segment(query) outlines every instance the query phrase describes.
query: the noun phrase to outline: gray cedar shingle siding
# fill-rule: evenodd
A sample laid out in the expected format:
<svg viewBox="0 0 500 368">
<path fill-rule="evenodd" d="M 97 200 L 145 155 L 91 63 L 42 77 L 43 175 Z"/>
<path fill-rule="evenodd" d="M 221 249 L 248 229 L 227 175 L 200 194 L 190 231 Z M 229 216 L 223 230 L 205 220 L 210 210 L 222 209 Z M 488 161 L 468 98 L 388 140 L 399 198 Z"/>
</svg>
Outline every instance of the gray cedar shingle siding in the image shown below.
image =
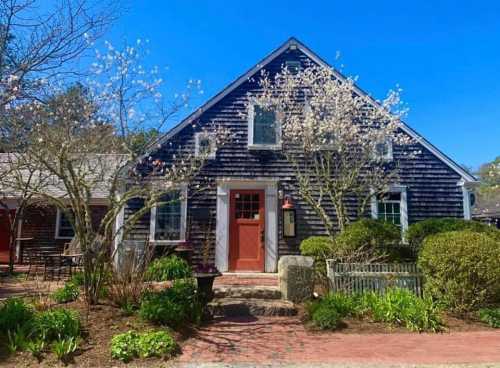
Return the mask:
<svg viewBox="0 0 500 368">
<path fill-rule="evenodd" d="M 245 102 L 249 91 L 255 92 L 258 87 L 257 81 L 260 75 L 258 72 L 253 80 L 248 80 L 202 114 L 199 119 L 199 125 L 215 122 L 229 128 L 234 136 L 232 142 L 218 149 L 216 160 L 209 160 L 192 185 L 201 184 L 208 184 L 208 189 L 188 199 L 188 223 L 192 222 L 188 237 L 195 249 L 194 262 L 198 262 L 203 241 L 205 235 L 198 223 L 191 215 L 193 208 L 209 207 L 213 217 L 211 232 L 215 232 L 216 202 L 216 179 L 225 177 L 242 178 L 279 178 L 279 188 L 293 197 L 297 215 L 297 238 L 287 239 L 282 238 L 282 216 L 279 210 L 279 256 L 298 253 L 300 241 L 309 236 L 323 234 L 324 230 L 321 222 L 315 214 L 300 198 L 296 190 L 293 173 L 288 163 L 279 152 L 252 152 L 247 149 L 247 124 Z M 398 161 L 401 169 L 399 184 L 407 186 L 409 223 L 432 217 L 463 217 L 462 189 L 456 184 L 462 177 L 424 147 L 419 147 L 422 152 L 416 159 L 401 155 L 401 147 L 394 147 L 394 159 Z M 174 147 L 179 143 L 188 149 L 194 150 L 194 133 L 196 128 L 189 124 L 171 139 L 172 145 L 166 144 L 152 154 L 153 158 L 168 159 L 170 147 Z M 298 60 L 304 65 L 312 61 L 298 49 L 285 52 L 268 64 L 265 69 L 272 74 L 278 72 L 287 60 Z M 128 238 L 147 239 L 149 232 L 149 216 L 145 216 Z M 125 214 L 141 205 L 139 201 L 130 204 Z M 351 212 L 355 213 L 355 200 L 348 203 Z M 327 209 L 333 217 L 334 212 L 331 206 Z M 215 250 L 214 246 L 211 256 L 213 262 Z"/>
</svg>

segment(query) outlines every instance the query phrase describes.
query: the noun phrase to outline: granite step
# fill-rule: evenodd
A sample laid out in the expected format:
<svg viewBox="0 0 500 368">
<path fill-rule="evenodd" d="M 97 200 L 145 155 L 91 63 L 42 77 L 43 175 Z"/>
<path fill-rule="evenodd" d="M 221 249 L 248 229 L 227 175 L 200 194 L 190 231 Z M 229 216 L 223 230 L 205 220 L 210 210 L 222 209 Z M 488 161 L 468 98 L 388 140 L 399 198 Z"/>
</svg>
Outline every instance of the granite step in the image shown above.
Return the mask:
<svg viewBox="0 0 500 368">
<path fill-rule="evenodd" d="M 297 310 L 293 303 L 284 300 L 270 299 L 240 298 L 234 298 L 216 298 L 208 304 L 208 309 L 213 316 L 223 316 L 227 317 L 244 316 L 292 316 L 297 314 Z"/>
<path fill-rule="evenodd" d="M 263 299 L 267 300 L 274 299 L 281 299 L 281 294 L 280 290 L 276 287 L 272 286 L 218 286 L 214 288 L 214 294 L 215 298 L 226 298 L 249 299 Z"/>
</svg>

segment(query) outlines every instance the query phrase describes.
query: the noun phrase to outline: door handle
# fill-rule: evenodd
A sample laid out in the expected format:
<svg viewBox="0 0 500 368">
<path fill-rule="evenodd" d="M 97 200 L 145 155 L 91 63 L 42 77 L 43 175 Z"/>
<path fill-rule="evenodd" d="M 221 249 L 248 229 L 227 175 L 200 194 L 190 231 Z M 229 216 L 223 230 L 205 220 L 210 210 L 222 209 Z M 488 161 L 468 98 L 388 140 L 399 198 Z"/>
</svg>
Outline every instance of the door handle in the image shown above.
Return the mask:
<svg viewBox="0 0 500 368">
<path fill-rule="evenodd" d="M 261 246 L 264 247 L 265 243 L 265 231 L 263 228 L 260 233 L 261 237 Z"/>
</svg>

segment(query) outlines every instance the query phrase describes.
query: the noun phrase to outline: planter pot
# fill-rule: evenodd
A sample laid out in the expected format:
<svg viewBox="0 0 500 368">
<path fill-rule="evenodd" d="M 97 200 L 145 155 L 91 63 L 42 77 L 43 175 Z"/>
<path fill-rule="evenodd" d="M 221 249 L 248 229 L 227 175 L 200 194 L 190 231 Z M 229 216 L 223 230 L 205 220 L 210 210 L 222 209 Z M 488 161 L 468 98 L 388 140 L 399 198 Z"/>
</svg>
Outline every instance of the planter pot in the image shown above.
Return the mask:
<svg viewBox="0 0 500 368">
<path fill-rule="evenodd" d="M 194 275 L 197 281 L 197 285 L 198 291 L 200 298 L 205 304 L 209 302 L 213 299 L 213 284 L 215 278 L 221 276 L 221 273 L 195 273 Z"/>
</svg>

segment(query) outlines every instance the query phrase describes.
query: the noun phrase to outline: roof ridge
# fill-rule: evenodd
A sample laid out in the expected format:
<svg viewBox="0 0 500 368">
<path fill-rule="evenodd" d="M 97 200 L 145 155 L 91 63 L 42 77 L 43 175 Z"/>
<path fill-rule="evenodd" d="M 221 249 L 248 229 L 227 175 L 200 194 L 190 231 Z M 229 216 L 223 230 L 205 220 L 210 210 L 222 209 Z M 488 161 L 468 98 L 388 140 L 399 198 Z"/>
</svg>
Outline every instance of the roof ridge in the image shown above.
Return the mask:
<svg viewBox="0 0 500 368">
<path fill-rule="evenodd" d="M 342 80 L 348 79 L 343 74 L 332 66 L 303 43 L 295 37 L 291 35 L 284 43 L 269 54 L 251 68 L 237 78 L 195 110 L 175 126 L 147 146 L 146 151 L 141 157 L 143 158 L 151 154 L 155 146 L 160 146 L 199 117 L 206 111 L 247 80 L 254 74 L 270 62 L 294 45 L 308 57 L 320 65 L 331 69 L 336 77 Z M 476 178 L 466 170 L 445 154 L 402 120 L 400 120 L 401 128 L 409 135 L 462 177 L 466 182 L 477 182 Z M 368 98 L 371 103 L 375 106 L 380 107 L 380 103 L 368 93 L 362 89 L 356 84 L 354 84 L 355 92 Z"/>
</svg>

